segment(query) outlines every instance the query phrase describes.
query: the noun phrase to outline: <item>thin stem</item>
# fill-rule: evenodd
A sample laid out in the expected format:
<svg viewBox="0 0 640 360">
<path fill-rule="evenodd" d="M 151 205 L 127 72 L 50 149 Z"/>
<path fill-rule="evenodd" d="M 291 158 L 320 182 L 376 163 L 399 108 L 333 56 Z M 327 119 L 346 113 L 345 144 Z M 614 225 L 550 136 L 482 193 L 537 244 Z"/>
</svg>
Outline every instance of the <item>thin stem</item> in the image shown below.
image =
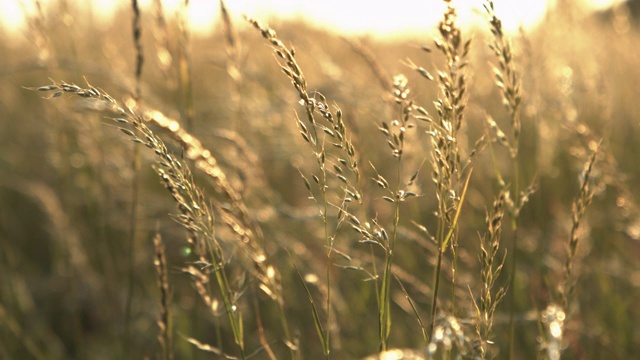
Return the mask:
<svg viewBox="0 0 640 360">
<path fill-rule="evenodd" d="M 390 305 L 391 301 L 390 297 L 391 279 L 393 256 L 394 249 L 397 238 L 400 215 L 400 197 L 399 199 L 401 180 L 401 171 L 402 167 L 401 162 L 402 158 L 401 154 L 398 158 L 397 173 L 396 196 L 393 227 L 392 234 L 385 256 L 385 269 L 383 275 L 382 289 L 381 290 L 382 300 L 379 305 L 380 315 L 380 331 L 381 351 L 386 351 L 388 348 L 388 344 L 391 331 L 391 320 Z"/>
<path fill-rule="evenodd" d="M 443 252 L 438 250 L 437 262 L 434 277 L 434 288 L 432 301 L 431 308 L 431 319 L 429 331 L 429 339 L 433 339 L 433 333 L 435 325 L 435 318 L 439 288 L 440 276 L 442 260 Z"/>
<path fill-rule="evenodd" d="M 333 238 L 329 235 L 328 222 L 328 216 L 327 212 L 328 208 L 327 191 L 327 180 L 325 164 L 323 161 L 321 165 L 322 175 L 322 191 L 323 209 L 324 235 L 328 248 L 326 256 L 327 259 L 326 264 L 326 284 L 327 288 L 326 305 L 326 330 L 325 336 L 327 347 L 325 350 L 325 355 L 326 359 L 329 359 L 330 339 L 331 325 L 330 327 L 331 315 L 331 272 L 330 272 L 333 247 Z M 323 153 L 324 149 L 322 149 Z"/>
<path fill-rule="evenodd" d="M 128 284 L 126 296 L 125 313 L 125 331 L 124 350 L 129 349 L 129 342 L 131 338 L 131 317 L 135 277 L 135 243 L 138 231 L 139 194 L 140 190 L 140 179 L 141 157 L 139 147 L 134 145 L 132 151 L 132 164 L 131 195 L 130 224 L 128 240 Z M 144 59 L 141 42 L 141 36 L 140 9 L 137 0 L 131 0 L 133 14 L 132 29 L 134 45 L 136 53 L 135 80 L 135 90 L 134 97 L 136 101 L 140 101 L 141 97 L 141 90 L 140 85 Z"/>
<path fill-rule="evenodd" d="M 186 129 L 190 132 L 194 130 L 194 123 L 193 125 L 195 111 L 193 101 L 192 70 L 190 47 L 190 35 L 188 27 L 188 14 L 189 0 L 184 0 L 180 5 L 178 16 L 178 24 L 180 32 L 179 45 L 179 56 L 178 69 L 182 101 L 182 114 Z"/>
<path fill-rule="evenodd" d="M 290 343 L 286 345 L 289 349 L 290 355 L 292 360 L 296 360 L 296 349 L 293 348 L 293 341 L 289 327 L 284 306 L 284 304 L 281 300 L 278 304 L 278 309 L 280 316 L 281 325 L 285 334 L 285 339 Z"/>
</svg>

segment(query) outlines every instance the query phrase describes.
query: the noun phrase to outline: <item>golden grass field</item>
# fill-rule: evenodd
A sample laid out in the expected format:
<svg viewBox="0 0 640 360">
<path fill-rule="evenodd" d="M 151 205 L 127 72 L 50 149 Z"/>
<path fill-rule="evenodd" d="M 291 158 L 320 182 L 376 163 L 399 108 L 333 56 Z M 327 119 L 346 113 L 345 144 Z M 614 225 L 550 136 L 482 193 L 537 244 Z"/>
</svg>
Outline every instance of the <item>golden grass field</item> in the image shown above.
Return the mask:
<svg viewBox="0 0 640 360">
<path fill-rule="evenodd" d="M 150 9 L 125 8 L 104 28 L 77 2 L 63 1 L 28 18 L 28 29 L 15 39 L 0 33 L 0 317 L 0 358 L 5 359 L 556 359 L 632 359 L 640 350 L 640 180 L 639 29 L 634 14 L 622 5 L 607 13 L 590 14 L 566 1 L 535 29 L 507 35 L 488 0 L 485 4 L 486 25 L 471 29 L 459 27 L 453 1 L 438 24 L 418 38 L 391 41 L 346 37 L 297 22 L 235 21 L 223 10 L 220 24 L 211 35 L 189 33 L 182 10 L 173 15 L 162 10 L 158 0 Z"/>
</svg>

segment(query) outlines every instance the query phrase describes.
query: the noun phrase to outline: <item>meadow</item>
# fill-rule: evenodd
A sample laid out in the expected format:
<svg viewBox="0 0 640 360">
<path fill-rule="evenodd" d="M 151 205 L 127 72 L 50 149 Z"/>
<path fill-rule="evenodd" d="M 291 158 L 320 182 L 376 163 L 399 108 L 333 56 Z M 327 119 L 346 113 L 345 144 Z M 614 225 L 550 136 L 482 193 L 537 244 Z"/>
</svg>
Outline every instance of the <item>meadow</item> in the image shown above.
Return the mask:
<svg viewBox="0 0 640 360">
<path fill-rule="evenodd" d="M 640 74 L 640 30 L 630 11 L 622 6 L 596 16 L 565 0 L 536 29 L 506 34 L 490 0 L 480 10 L 487 23 L 477 28 L 460 27 L 452 0 L 437 27 L 425 28 L 422 38 L 385 40 L 347 37 L 298 22 L 241 19 L 221 5 L 221 22 L 211 34 L 190 33 L 184 9 L 169 14 L 158 0 L 148 9 L 133 4 L 120 10 L 113 23 L 100 25 L 97 13 L 77 2 L 61 1 L 28 17 L 28 29 L 14 38 L 0 32 L 0 259 L 0 359 L 462 359 L 630 359 L 640 351 L 640 166 L 640 108 L 637 97 Z"/>
</svg>

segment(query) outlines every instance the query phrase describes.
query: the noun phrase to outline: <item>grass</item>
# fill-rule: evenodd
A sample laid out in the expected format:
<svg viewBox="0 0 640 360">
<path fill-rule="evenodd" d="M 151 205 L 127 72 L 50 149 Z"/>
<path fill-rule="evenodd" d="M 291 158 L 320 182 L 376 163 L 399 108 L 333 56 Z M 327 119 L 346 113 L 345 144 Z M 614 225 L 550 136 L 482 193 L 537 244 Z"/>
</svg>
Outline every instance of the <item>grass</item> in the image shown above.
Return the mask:
<svg viewBox="0 0 640 360">
<path fill-rule="evenodd" d="M 438 26 L 407 42 L 345 38 L 295 22 L 269 24 L 252 18 L 240 19 L 220 2 L 221 28 L 206 36 L 188 32 L 185 5 L 169 17 L 158 0 L 148 12 L 135 2 L 102 28 L 82 8 L 63 2 L 29 18 L 30 29 L 17 39 L 0 41 L 3 57 L 0 138 L 0 357 L 9 359 L 126 358 L 406 359 L 631 358 L 640 342 L 638 295 L 640 271 L 637 261 L 640 218 L 634 184 L 638 182 L 635 86 L 638 30 L 623 8 L 600 18 L 575 9 L 550 13 L 540 26 L 528 33 L 506 34 L 492 0 L 484 2 L 485 25 L 474 30 L 459 26 L 455 2 L 449 2 Z"/>
</svg>

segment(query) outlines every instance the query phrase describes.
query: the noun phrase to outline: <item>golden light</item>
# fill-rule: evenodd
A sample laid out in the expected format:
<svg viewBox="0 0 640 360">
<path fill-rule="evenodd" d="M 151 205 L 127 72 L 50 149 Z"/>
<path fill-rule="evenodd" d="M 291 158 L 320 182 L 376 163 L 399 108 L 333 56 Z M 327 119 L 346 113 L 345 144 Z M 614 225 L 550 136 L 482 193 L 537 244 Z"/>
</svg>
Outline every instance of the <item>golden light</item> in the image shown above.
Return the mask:
<svg viewBox="0 0 640 360">
<path fill-rule="evenodd" d="M 443 1 L 433 0 L 396 0 L 392 2 L 375 2 L 360 0 L 347 1 L 341 0 L 307 1 L 285 0 L 226 0 L 226 4 L 231 13 L 239 18 L 244 14 L 266 20 L 275 18 L 294 19 L 303 19 L 315 26 L 328 28 L 347 35 L 368 35 L 383 37 L 423 33 L 427 29 L 432 29 L 440 18 L 446 5 Z M 507 31 L 517 30 L 521 26 L 529 29 L 542 19 L 545 13 L 558 0 L 536 0 L 524 1 L 494 0 L 497 15 L 503 20 L 503 24 Z M 188 16 L 193 31 L 200 32 L 212 31 L 219 17 L 219 2 L 214 0 L 190 0 Z M 0 19 L 5 28 L 13 32 L 23 31 L 25 25 L 25 13 L 34 15 L 36 8 L 32 1 L 4 0 L 0 2 Z M 454 0 L 453 4 L 457 7 L 461 24 L 468 25 L 484 21 L 482 5 L 485 0 Z M 109 21 L 116 8 L 129 6 L 129 0 L 95 0 L 89 4 L 103 21 Z M 175 14 L 184 0 L 162 0 L 167 16 Z M 594 8 L 607 7 L 622 0 L 581 0 L 585 5 Z M 143 8 L 150 8 L 152 0 L 139 0 Z M 54 1 L 41 1 L 45 7 L 57 3 Z"/>
</svg>

